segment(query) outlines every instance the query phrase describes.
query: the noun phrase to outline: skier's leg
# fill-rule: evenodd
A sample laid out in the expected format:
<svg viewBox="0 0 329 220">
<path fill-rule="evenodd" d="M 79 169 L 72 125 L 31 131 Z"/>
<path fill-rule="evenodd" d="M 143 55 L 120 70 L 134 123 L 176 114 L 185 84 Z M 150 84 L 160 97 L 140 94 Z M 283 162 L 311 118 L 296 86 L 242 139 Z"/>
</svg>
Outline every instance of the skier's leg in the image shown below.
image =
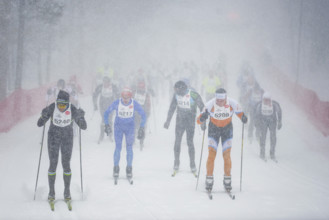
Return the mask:
<svg viewBox="0 0 329 220">
<path fill-rule="evenodd" d="M 276 139 L 276 121 L 271 123 L 269 128 L 270 134 L 270 157 L 273 159 L 275 159 L 275 155 Z"/>
<path fill-rule="evenodd" d="M 55 188 L 56 172 L 58 161 L 59 153 L 59 149 L 60 143 L 55 139 L 53 135 L 48 134 L 48 154 L 50 163 L 48 171 L 48 175 L 49 191 L 48 198 L 55 198 Z"/>
<path fill-rule="evenodd" d="M 192 172 L 196 172 L 195 157 L 195 153 L 194 140 L 193 142 L 194 137 L 195 127 L 195 123 L 194 118 L 192 121 L 186 129 L 186 136 L 187 140 L 188 150 L 190 161 L 190 167 Z"/>
<path fill-rule="evenodd" d="M 114 133 L 116 146 L 114 154 L 114 166 L 119 166 L 120 156 L 122 148 L 123 131 L 120 128 L 116 127 L 114 129 Z"/>
<path fill-rule="evenodd" d="M 61 147 L 61 153 L 63 170 L 64 188 L 64 198 L 71 198 L 70 190 L 71 176 L 70 160 L 71 160 L 73 144 L 73 136 L 68 136 L 64 141 L 63 139 L 63 144 Z"/>
<path fill-rule="evenodd" d="M 176 138 L 175 136 L 174 154 L 174 169 L 177 170 L 179 169 L 180 162 L 180 158 L 181 144 L 183 134 L 185 130 L 185 129 L 181 127 L 183 125 L 178 125 L 178 122 L 176 122 L 175 134 Z"/>
<path fill-rule="evenodd" d="M 127 157 L 126 155 L 127 163 L 127 165 L 128 167 L 132 167 L 133 155 L 133 147 L 135 135 L 134 134 L 134 129 L 135 128 L 131 127 L 125 132 L 126 144 Z"/>
<path fill-rule="evenodd" d="M 266 138 L 267 130 L 267 126 L 263 124 L 265 122 L 263 122 L 261 126 L 260 127 L 260 156 L 261 158 L 265 158 L 265 148 Z"/>
</svg>

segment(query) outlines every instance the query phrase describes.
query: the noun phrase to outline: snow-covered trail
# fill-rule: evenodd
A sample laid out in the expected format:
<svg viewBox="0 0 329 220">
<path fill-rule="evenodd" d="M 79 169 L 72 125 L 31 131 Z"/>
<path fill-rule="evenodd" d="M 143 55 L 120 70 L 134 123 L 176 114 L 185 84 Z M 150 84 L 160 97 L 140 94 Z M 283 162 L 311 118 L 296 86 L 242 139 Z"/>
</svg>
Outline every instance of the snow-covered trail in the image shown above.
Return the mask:
<svg viewBox="0 0 329 220">
<path fill-rule="evenodd" d="M 327 207 L 329 200 L 329 152 L 328 147 L 329 139 L 325 138 L 310 125 L 304 115 L 281 94 L 263 80 L 262 84 L 276 92 L 274 99 L 279 99 L 283 112 L 283 128 L 278 133 L 277 152 L 278 164 L 272 161 L 264 162 L 258 158 L 259 148 L 256 143 L 249 144 L 245 135 L 243 151 L 243 168 L 242 191 L 240 193 L 240 171 L 242 124 L 235 116 L 233 120 L 234 134 L 232 157 L 233 166 L 232 171 L 233 191 L 236 195 L 236 200 L 232 200 L 224 193 L 222 185 L 223 167 L 223 159 L 219 153 L 215 162 L 215 173 L 214 200 L 209 200 L 204 189 L 205 173 L 205 165 L 207 157 L 207 138 L 205 138 L 198 189 L 196 190 L 196 178 L 190 173 L 186 142 L 183 138 L 180 171 L 175 177 L 171 177 L 173 164 L 174 120 L 168 131 L 162 128 L 169 106 L 168 99 L 159 100 L 156 109 L 156 124 L 153 117 L 150 118 L 144 150 L 140 151 L 137 142 L 134 149 L 134 184 L 130 186 L 125 177 L 125 152 L 124 147 L 121 156 L 121 178 L 118 185 L 114 185 L 112 176 L 114 143 L 107 140 L 97 145 L 100 117 L 97 111 L 93 117 L 91 96 L 82 98 L 81 106 L 86 112 L 88 127 L 87 131 L 82 131 L 82 155 L 84 194 L 82 199 L 80 187 L 80 174 L 79 141 L 76 137 L 71 165 L 73 174 L 71 187 L 73 211 L 69 213 L 63 200 L 63 184 L 61 163 L 58 164 L 56 187 L 56 195 L 58 200 L 55 205 L 55 212 L 51 212 L 46 201 L 48 192 L 47 174 L 48 164 L 46 138 L 44 144 L 36 200 L 33 201 L 34 190 L 39 157 L 42 129 L 36 126 L 38 114 L 22 122 L 7 133 L 0 134 L 0 172 L 1 176 L 0 187 L 0 219 L 329 219 L 329 211 Z M 202 142 L 202 131 L 197 128 L 195 133 L 196 163 L 199 164 Z M 230 97 L 237 99 L 237 93 L 233 88 Z"/>
</svg>

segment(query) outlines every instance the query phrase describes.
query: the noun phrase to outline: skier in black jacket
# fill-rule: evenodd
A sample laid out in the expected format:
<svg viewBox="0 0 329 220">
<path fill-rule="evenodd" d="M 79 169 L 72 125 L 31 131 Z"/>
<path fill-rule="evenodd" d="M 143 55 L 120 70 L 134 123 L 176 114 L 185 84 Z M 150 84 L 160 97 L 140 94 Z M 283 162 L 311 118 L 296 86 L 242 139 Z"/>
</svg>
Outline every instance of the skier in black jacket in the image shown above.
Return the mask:
<svg viewBox="0 0 329 220">
<path fill-rule="evenodd" d="M 281 129 L 282 125 L 282 111 L 280 106 L 278 102 L 272 100 L 271 95 L 267 92 L 263 94 L 262 101 L 257 104 L 255 112 L 255 125 L 260 135 L 260 158 L 266 161 L 265 152 L 265 148 L 267 129 L 270 133 L 270 158 L 276 162 L 275 152 L 276 142 L 276 129 Z"/>
<path fill-rule="evenodd" d="M 195 156 L 195 150 L 193 140 L 196 120 L 197 106 L 201 112 L 204 107 L 204 104 L 201 97 L 197 92 L 193 90 L 188 88 L 186 84 L 182 81 L 176 82 L 174 87 L 175 91 L 168 113 L 167 119 L 164 125 L 164 128 L 168 129 L 170 124 L 171 119 L 177 107 L 176 125 L 175 130 L 175 134 L 174 157 L 175 157 L 174 164 L 174 174 L 178 171 L 180 163 L 180 156 L 182 136 L 186 130 L 186 135 L 189 155 L 190 159 L 190 167 L 192 172 L 196 175 Z M 202 129 L 205 130 L 205 124 L 202 124 Z"/>
<path fill-rule="evenodd" d="M 65 185 L 64 193 L 64 197 L 66 201 L 71 199 L 70 191 L 71 173 L 70 162 L 72 153 L 73 143 L 73 119 L 79 127 L 84 130 L 88 127 L 87 126 L 84 116 L 85 112 L 81 109 L 78 109 L 70 103 L 69 99 L 70 97 L 68 93 L 62 90 L 60 90 L 57 97 L 57 100 L 42 110 L 41 116 L 36 124 L 40 127 L 45 125 L 49 118 L 51 118 L 50 126 L 48 132 L 48 152 L 50 163 L 48 171 L 49 191 L 48 200 L 55 200 L 55 188 L 56 170 L 58 162 L 59 154 L 60 149 L 61 151 L 61 157 L 63 169 L 64 187 Z"/>
</svg>

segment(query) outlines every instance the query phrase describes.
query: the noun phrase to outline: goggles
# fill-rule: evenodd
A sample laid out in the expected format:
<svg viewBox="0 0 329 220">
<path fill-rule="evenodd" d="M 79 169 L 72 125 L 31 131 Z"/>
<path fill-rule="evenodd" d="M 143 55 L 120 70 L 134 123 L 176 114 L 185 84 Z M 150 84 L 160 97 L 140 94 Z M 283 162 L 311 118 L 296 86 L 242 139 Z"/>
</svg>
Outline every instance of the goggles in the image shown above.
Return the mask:
<svg viewBox="0 0 329 220">
<path fill-rule="evenodd" d="M 68 103 L 66 102 L 58 102 L 57 105 L 58 108 L 61 109 L 65 109 L 68 105 Z"/>
</svg>

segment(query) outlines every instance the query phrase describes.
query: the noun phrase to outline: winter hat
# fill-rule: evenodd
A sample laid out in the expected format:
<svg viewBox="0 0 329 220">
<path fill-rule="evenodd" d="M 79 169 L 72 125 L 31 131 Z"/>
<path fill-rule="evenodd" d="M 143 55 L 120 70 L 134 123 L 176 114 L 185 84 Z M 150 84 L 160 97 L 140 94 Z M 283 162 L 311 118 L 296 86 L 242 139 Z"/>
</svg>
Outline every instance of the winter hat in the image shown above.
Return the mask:
<svg viewBox="0 0 329 220">
<path fill-rule="evenodd" d="M 263 95 L 263 99 L 271 99 L 271 94 L 269 92 L 265 92 Z"/>
<path fill-rule="evenodd" d="M 70 102 L 69 101 L 70 96 L 69 93 L 65 92 L 67 91 L 60 90 L 57 97 L 57 102 L 66 103 Z"/>
<path fill-rule="evenodd" d="M 186 93 L 187 89 L 188 89 L 186 84 L 185 82 L 180 80 L 181 81 L 177 81 L 174 86 L 174 88 L 176 92 L 177 95 L 184 96 Z"/>
</svg>

